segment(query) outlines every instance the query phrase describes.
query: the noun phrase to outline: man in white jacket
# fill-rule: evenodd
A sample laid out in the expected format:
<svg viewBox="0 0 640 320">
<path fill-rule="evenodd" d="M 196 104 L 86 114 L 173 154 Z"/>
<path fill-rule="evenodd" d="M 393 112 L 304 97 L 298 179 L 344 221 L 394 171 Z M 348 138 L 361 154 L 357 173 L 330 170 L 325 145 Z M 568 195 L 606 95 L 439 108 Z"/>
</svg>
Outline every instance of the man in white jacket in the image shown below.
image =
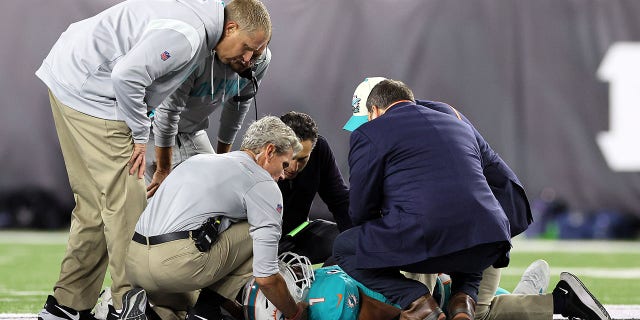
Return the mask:
<svg viewBox="0 0 640 320">
<path fill-rule="evenodd" d="M 131 288 L 124 273 L 124 257 L 136 223 L 146 204 L 145 186 L 143 181 L 146 143 L 149 137 L 150 123 L 147 113 L 151 107 L 157 106 L 184 81 L 213 50 L 224 64 L 249 65 L 251 58 L 265 46 L 271 35 L 270 17 L 264 5 L 257 0 L 236 0 L 226 7 L 222 0 L 132 0 L 120 3 L 92 17 L 72 24 L 57 41 L 36 74 L 48 87 L 53 115 L 76 205 L 72 213 L 69 238 L 58 281 L 39 315 L 39 319 L 93 319 L 90 309 L 95 305 L 108 265 L 111 273 L 114 308 L 120 310 L 122 295 Z"/>
<path fill-rule="evenodd" d="M 230 151 L 231 147 L 248 111 L 254 103 L 254 97 L 271 61 L 271 51 L 263 46 L 251 59 L 249 65 L 224 64 L 215 53 L 208 57 L 204 66 L 193 72 L 185 82 L 156 108 L 152 120 L 152 131 L 147 148 L 145 177 L 149 198 L 171 170 L 190 157 L 197 154 L 225 153 Z M 206 130 L 209 126 L 209 116 L 221 106 L 221 110 L 216 152 L 213 147 Z"/>
</svg>

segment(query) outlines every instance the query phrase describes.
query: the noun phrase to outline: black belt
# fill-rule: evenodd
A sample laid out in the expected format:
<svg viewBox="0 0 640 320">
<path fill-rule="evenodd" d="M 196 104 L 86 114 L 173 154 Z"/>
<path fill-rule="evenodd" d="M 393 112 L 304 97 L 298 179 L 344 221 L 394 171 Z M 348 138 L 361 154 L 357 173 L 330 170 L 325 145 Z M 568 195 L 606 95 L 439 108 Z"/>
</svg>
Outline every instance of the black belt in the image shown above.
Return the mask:
<svg viewBox="0 0 640 320">
<path fill-rule="evenodd" d="M 136 232 L 134 234 L 132 240 L 138 243 L 146 245 L 154 245 L 176 240 L 185 239 L 190 238 L 192 231 L 177 231 L 179 232 L 174 232 L 150 237 L 146 237 Z"/>
</svg>

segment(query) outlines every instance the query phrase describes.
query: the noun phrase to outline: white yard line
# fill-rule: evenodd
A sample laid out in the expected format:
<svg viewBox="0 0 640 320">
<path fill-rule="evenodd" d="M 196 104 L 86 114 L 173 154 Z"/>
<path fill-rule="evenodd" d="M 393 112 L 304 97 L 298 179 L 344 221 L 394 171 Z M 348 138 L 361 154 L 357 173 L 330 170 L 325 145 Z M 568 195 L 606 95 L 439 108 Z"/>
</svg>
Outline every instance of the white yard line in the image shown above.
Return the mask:
<svg viewBox="0 0 640 320">
<path fill-rule="evenodd" d="M 519 252 L 570 252 L 611 253 L 619 253 L 640 254 L 640 243 L 637 241 L 617 241 L 595 240 L 550 240 L 528 239 L 523 236 L 519 236 L 513 239 L 513 250 Z M 68 231 L 2 231 L 0 234 L 0 243 L 39 244 L 66 244 L 68 236 Z"/>
<path fill-rule="evenodd" d="M 9 296 L 45 296 L 51 293 L 51 291 L 21 291 L 4 288 L 0 287 L 0 294 L 6 295 Z"/>
<path fill-rule="evenodd" d="M 550 240 L 528 239 L 519 236 L 512 241 L 513 247 L 512 251 L 517 252 L 558 252 L 581 253 L 617 253 L 640 254 L 640 243 L 637 241 L 616 241 L 594 240 Z"/>
<path fill-rule="evenodd" d="M 68 239 L 68 231 L 2 231 L 0 234 L 0 243 L 32 244 L 66 244 Z"/>
<path fill-rule="evenodd" d="M 585 268 L 567 267 L 555 266 L 550 269 L 552 275 L 558 275 L 562 272 L 569 272 L 580 277 L 589 277 L 611 279 L 631 279 L 635 280 L 640 279 L 640 268 L 622 268 L 618 269 L 604 268 Z M 525 270 L 525 268 L 510 267 L 502 269 L 501 274 L 511 276 L 520 276 Z"/>
<path fill-rule="evenodd" d="M 615 320 L 635 320 L 640 319 L 640 305 L 605 305 L 605 307 L 611 316 Z M 0 320 L 21 320 L 26 319 L 33 320 L 37 319 L 37 314 L 14 314 L 6 313 L 4 314 L 0 314 Z M 553 319 L 566 319 L 561 316 L 557 315 L 554 315 Z"/>
</svg>

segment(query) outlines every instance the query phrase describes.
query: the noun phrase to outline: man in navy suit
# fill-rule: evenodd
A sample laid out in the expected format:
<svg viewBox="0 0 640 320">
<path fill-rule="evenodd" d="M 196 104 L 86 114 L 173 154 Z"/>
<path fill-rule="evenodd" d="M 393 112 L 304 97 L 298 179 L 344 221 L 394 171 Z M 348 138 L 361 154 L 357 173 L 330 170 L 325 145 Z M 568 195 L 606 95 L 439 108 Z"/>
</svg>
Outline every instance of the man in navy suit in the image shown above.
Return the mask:
<svg viewBox="0 0 640 320">
<path fill-rule="evenodd" d="M 451 319 L 473 319 L 479 284 L 483 270 L 492 265 L 503 267 L 507 265 L 511 234 L 507 217 L 484 177 L 480 149 L 472 128 L 464 122 L 449 115 L 416 104 L 411 90 L 400 81 L 378 79 L 362 83 L 365 92 L 374 86 L 367 98 L 354 96 L 354 108 L 367 107 L 369 122 L 351 119 L 347 126 L 353 129 L 349 158 L 351 187 L 349 214 L 355 227 L 340 234 L 334 244 L 334 255 L 340 266 L 350 275 L 368 287 L 379 292 L 403 308 L 400 319 L 445 319 L 426 286 L 419 282 L 408 279 L 401 274 L 400 270 L 419 273 L 448 272 L 452 278 L 452 297 L 448 308 Z"/>
<path fill-rule="evenodd" d="M 559 281 L 552 293 L 538 292 L 532 294 L 494 295 L 498 287 L 501 273 L 500 269 L 489 267 L 484 270 L 477 301 L 476 320 L 491 319 L 497 320 L 504 319 L 525 319 L 532 320 L 553 318 L 553 314 L 561 314 L 567 318 L 611 319 L 607 311 L 576 276 L 565 272 L 561 273 Z M 494 195 L 501 205 L 509 220 L 512 238 L 523 232 L 533 220 L 528 200 L 523 186 L 515 174 L 506 163 L 492 148 L 466 117 L 452 106 L 442 102 L 423 100 L 416 100 L 416 104 L 441 112 L 446 113 L 466 123 L 472 128 L 481 151 L 483 168 L 483 173 Z"/>
</svg>

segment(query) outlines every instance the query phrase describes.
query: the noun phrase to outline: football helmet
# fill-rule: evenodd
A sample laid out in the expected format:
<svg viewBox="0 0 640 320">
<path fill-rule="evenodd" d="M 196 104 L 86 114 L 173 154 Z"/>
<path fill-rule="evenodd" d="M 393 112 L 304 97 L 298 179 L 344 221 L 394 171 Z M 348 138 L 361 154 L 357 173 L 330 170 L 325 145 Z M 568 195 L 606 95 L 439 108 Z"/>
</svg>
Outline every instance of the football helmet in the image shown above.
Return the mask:
<svg viewBox="0 0 640 320">
<path fill-rule="evenodd" d="M 284 279 L 291 294 L 295 301 L 299 302 L 304 300 L 314 278 L 314 274 L 312 266 L 308 258 L 291 252 L 284 252 L 278 256 L 280 273 Z M 269 301 L 260 290 L 259 286 L 254 277 L 252 277 L 243 288 L 242 301 L 246 320 L 284 320 L 285 316 Z"/>
</svg>

